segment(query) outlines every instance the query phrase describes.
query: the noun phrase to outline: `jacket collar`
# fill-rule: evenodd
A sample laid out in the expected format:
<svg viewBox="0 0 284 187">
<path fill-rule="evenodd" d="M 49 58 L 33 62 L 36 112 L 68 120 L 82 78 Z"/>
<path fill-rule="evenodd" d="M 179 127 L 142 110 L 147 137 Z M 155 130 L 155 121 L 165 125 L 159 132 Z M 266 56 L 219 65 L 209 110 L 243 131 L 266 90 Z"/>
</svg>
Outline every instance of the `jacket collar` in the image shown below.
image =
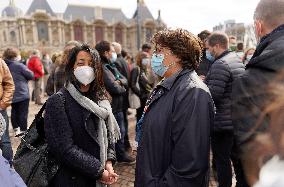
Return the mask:
<svg viewBox="0 0 284 187">
<path fill-rule="evenodd" d="M 15 62 L 14 61 L 6 59 L 4 60 L 8 67 L 9 65 L 10 67 L 11 63 Z"/>
<path fill-rule="evenodd" d="M 193 70 L 189 69 L 184 69 L 180 71 L 169 77 L 164 79 L 158 86 L 160 86 L 168 90 L 170 90 L 177 79 L 187 73 Z"/>
<path fill-rule="evenodd" d="M 275 40 L 276 40 L 280 37 L 284 35 L 284 24 L 282 25 L 281 25 L 272 31 L 272 32 L 261 38 L 260 42 L 257 46 L 256 50 L 252 58 L 248 64 L 247 64 L 246 68 L 248 68 L 252 66 L 257 63 L 256 61 L 255 63 L 254 58 L 260 56 L 265 49 Z"/>
<path fill-rule="evenodd" d="M 214 61 L 215 62 L 220 59 L 227 55 L 227 54 L 231 52 L 229 50 L 225 50 L 222 54 L 217 57 Z"/>
</svg>

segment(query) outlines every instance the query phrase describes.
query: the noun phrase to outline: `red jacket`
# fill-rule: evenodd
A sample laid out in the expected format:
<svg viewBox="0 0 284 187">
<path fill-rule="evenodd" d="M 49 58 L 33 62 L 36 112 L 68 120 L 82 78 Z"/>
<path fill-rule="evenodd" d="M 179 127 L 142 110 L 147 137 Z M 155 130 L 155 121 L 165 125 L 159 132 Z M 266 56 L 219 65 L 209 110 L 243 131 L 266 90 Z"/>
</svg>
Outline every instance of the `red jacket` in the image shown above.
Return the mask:
<svg viewBox="0 0 284 187">
<path fill-rule="evenodd" d="M 42 62 L 40 61 L 39 57 L 35 56 L 33 56 L 29 59 L 28 64 L 28 68 L 34 73 L 34 77 L 36 78 L 40 78 L 43 77 L 44 73 Z"/>
</svg>

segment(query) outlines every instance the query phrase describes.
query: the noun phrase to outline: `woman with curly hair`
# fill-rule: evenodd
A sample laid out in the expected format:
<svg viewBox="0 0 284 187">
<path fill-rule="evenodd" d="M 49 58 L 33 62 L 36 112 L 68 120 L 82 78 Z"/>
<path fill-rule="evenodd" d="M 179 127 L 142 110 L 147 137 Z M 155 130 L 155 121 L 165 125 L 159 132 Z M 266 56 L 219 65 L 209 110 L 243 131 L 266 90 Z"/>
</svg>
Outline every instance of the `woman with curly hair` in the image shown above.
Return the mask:
<svg viewBox="0 0 284 187">
<path fill-rule="evenodd" d="M 139 143 L 137 155 L 136 177 L 135 184 L 136 187 L 176 186 L 189 187 L 200 187 L 208 185 L 209 156 L 210 142 L 210 127 L 213 122 L 214 112 L 214 106 L 208 88 L 198 76 L 195 71 L 198 65 L 202 55 L 202 46 L 201 41 L 195 36 L 186 30 L 179 29 L 160 31 L 153 36 L 152 41 L 155 49 L 151 59 L 151 66 L 154 72 L 163 79 L 152 91 L 144 109 L 144 113 L 137 126 L 137 136 L 136 138 Z"/>
<path fill-rule="evenodd" d="M 73 48 L 69 56 L 68 62 L 66 66 L 66 84 L 58 93 L 51 96 L 48 100 L 46 105 L 45 122 L 45 134 L 48 144 L 49 153 L 59 164 L 59 169 L 56 174 L 50 182 L 49 186 L 75 186 L 82 187 L 86 186 L 99 187 L 111 184 L 116 182 L 118 176 L 113 169 L 113 165 L 116 160 L 114 148 L 114 145 L 120 137 L 119 127 L 113 115 L 107 93 L 104 87 L 103 80 L 102 66 L 98 52 L 87 45 L 81 45 Z"/>
</svg>

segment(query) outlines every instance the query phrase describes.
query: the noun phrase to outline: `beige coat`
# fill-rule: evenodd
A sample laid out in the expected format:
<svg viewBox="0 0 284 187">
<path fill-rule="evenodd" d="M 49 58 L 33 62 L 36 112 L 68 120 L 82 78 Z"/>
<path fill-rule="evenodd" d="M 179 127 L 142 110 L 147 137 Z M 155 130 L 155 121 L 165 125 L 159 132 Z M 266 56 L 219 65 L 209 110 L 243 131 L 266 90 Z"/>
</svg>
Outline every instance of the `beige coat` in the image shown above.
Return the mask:
<svg viewBox="0 0 284 187">
<path fill-rule="evenodd" d="M 8 67 L 6 63 L 1 59 L 0 60 L 0 107 L 1 109 L 5 109 L 11 104 L 15 88 L 12 76 Z"/>
</svg>

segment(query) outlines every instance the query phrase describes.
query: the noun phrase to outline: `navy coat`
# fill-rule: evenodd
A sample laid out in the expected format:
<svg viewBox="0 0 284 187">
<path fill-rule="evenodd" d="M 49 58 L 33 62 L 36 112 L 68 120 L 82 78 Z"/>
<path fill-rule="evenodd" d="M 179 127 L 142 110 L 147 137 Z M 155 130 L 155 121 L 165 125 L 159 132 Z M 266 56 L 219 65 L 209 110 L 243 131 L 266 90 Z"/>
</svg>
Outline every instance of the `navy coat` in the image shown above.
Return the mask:
<svg viewBox="0 0 284 187">
<path fill-rule="evenodd" d="M 12 103 L 15 103 L 20 102 L 26 100 L 30 98 L 28 83 L 28 81 L 33 79 L 34 77 L 34 75 L 32 71 L 28 69 L 25 65 L 17 61 L 9 60 L 5 60 L 6 63 L 12 75 L 15 86 L 15 90 L 13 98 Z"/>
<path fill-rule="evenodd" d="M 210 127 L 213 122 L 214 114 L 214 106 L 208 89 L 195 72 L 187 69 L 168 78 L 155 88 L 156 92 L 144 117 L 142 128 L 142 135 L 140 144 L 138 148 L 135 185 L 137 187 L 164 187 L 168 186 L 191 187 L 204 187 L 208 185 L 209 158 L 210 142 Z"/>
</svg>

